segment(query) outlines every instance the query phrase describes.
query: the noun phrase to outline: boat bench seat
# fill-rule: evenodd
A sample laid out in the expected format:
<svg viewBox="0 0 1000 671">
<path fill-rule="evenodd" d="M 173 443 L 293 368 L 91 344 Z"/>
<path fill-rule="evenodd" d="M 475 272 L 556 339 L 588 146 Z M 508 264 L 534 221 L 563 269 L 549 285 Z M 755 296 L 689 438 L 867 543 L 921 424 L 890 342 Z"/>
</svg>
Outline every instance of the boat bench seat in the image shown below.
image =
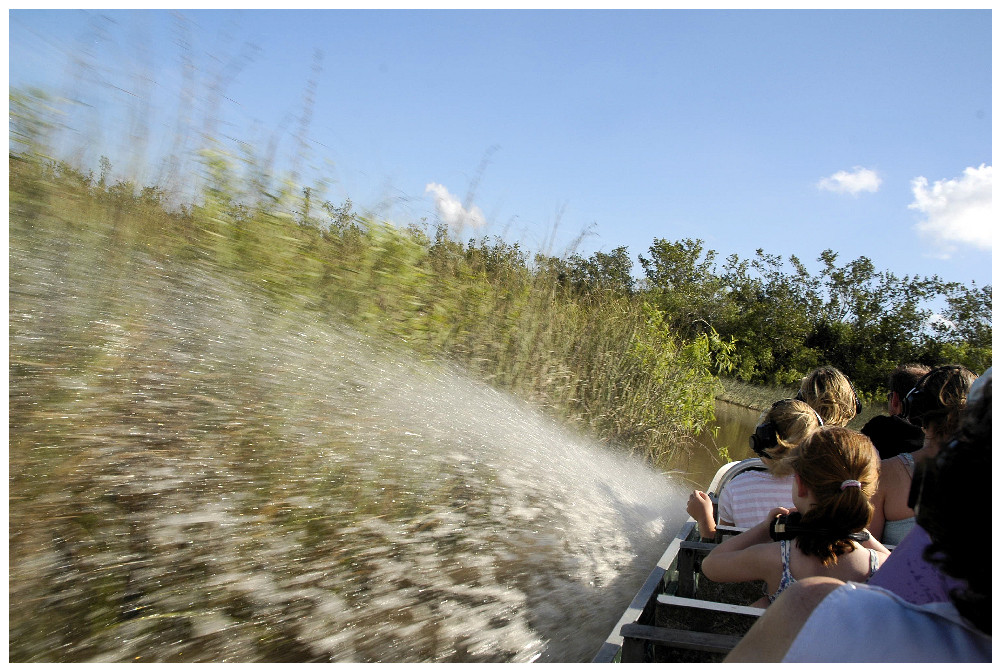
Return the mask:
<svg viewBox="0 0 1000 671">
<path fill-rule="evenodd" d="M 738 535 L 748 530 L 747 528 L 741 527 L 722 525 L 717 525 L 715 542 L 720 543 L 728 537 Z"/>
<path fill-rule="evenodd" d="M 651 643 L 664 648 L 671 649 L 692 650 L 717 653 L 725 655 L 739 643 L 740 637 L 650 626 L 633 623 L 624 625 L 621 630 L 624 641 L 622 649 L 622 662 L 632 662 L 645 661 L 647 649 L 646 643 Z"/>
<path fill-rule="evenodd" d="M 757 581 L 737 583 L 717 583 L 704 576 L 701 571 L 701 563 L 704 558 L 717 545 L 711 542 L 682 541 L 678 548 L 675 574 L 670 587 L 664 590 L 679 597 L 694 597 L 703 601 L 741 604 L 746 606 L 756 601 L 763 595 L 764 581 Z"/>
<path fill-rule="evenodd" d="M 705 653 L 714 653 L 719 661 L 734 647 L 764 611 L 760 608 L 721 603 L 662 594 L 657 597 L 658 606 L 655 625 L 627 624 L 620 629 L 623 638 L 622 661 L 686 661 L 686 655 L 695 655 L 690 659 L 705 661 Z"/>
</svg>

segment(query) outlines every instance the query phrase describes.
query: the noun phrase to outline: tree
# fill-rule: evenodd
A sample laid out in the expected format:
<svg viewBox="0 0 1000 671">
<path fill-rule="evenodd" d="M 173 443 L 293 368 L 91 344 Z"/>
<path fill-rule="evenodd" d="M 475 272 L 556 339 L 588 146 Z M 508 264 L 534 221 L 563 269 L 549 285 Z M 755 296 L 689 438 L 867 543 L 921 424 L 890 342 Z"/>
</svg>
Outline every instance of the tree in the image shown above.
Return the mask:
<svg viewBox="0 0 1000 671">
<path fill-rule="evenodd" d="M 713 250 L 705 250 L 703 241 L 688 238 L 675 242 L 655 238 L 649 249 L 650 258 L 638 255 L 646 277 L 646 286 L 653 294 L 657 305 L 668 317 L 671 328 L 686 340 L 715 327 L 716 322 L 722 321 L 731 305 L 724 288 L 724 283 L 715 273 L 714 261 L 717 253 Z"/>
<path fill-rule="evenodd" d="M 578 292 L 586 292 L 595 290 L 614 291 L 629 295 L 633 295 L 635 281 L 631 274 L 632 264 L 627 247 L 621 246 L 608 253 L 598 251 L 586 259 L 576 254 L 568 258 L 563 271 L 563 278 Z"/>
</svg>

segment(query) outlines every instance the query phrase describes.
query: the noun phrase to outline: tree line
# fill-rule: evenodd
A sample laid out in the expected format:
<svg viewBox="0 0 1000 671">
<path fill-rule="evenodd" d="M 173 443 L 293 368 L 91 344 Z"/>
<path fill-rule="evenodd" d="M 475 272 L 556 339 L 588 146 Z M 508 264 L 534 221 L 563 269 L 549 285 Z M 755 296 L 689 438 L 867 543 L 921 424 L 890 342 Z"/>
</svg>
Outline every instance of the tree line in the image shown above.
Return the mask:
<svg viewBox="0 0 1000 671">
<path fill-rule="evenodd" d="M 21 314 L 36 315 L 55 333 L 72 334 L 73 342 L 24 336 L 36 320 L 12 320 L 11 386 L 41 390 L 29 396 L 56 394 L 62 385 L 57 371 L 100 376 L 99 355 L 108 349 L 107 334 L 93 324 L 115 324 L 122 333 L 141 332 L 143 318 L 127 307 L 128 286 L 88 290 L 101 294 L 54 314 L 45 305 L 64 305 L 55 296 L 22 296 L 19 281 L 37 254 L 57 254 L 67 275 L 84 265 L 97 278 L 129 278 L 137 267 L 170 268 L 170 278 L 211 275 L 221 284 L 239 282 L 289 320 L 346 327 L 377 342 L 410 350 L 422 359 L 450 363 L 499 389 L 508 390 L 589 435 L 666 464 L 714 417 L 714 399 L 721 391 L 718 375 L 728 370 L 732 346 L 710 331 L 681 338 L 667 325 L 664 313 L 639 292 L 579 291 L 563 277 L 564 259 L 527 253 L 518 243 L 487 237 L 458 241 L 446 226 L 421 221 L 402 227 L 356 211 L 350 201 L 335 204 L 320 198 L 318 190 L 248 180 L 231 158 L 219 153 L 204 155 L 204 183 L 196 202 L 174 205 L 163 190 L 108 178 L 112 166 L 103 161 L 99 175 L 35 152 L 16 152 L 9 156 L 10 184 L 11 295 Z M 42 285 L 58 291 L 67 277 L 55 277 Z M 131 362 L 122 362 L 120 373 L 126 381 Z M 22 409 L 12 404 L 12 423 Z"/>
<path fill-rule="evenodd" d="M 808 371 L 820 365 L 833 365 L 846 373 L 865 396 L 884 393 L 887 373 L 900 362 L 921 362 L 932 366 L 958 362 L 979 373 L 992 365 L 992 286 L 942 281 L 938 276 L 902 276 L 878 270 L 867 256 L 839 264 L 837 252 L 828 248 L 819 255 L 820 271 L 812 274 L 796 255 L 785 259 L 758 248 L 753 259 L 742 259 L 733 253 L 719 268 L 716 251 L 705 248 L 703 240 L 687 238 L 676 241 L 657 238 L 639 260 L 644 277 L 633 279 L 627 247 L 583 258 L 579 254 L 561 262 L 563 281 L 578 291 L 610 290 L 642 294 L 664 313 L 668 326 L 683 339 L 708 331 L 736 344 L 731 375 L 749 383 L 793 386 Z"/>
<path fill-rule="evenodd" d="M 181 203 L 161 188 L 113 178 L 111 162 L 102 157 L 98 173 L 57 157 L 51 140 L 59 125 L 38 93 L 11 96 L 11 150 L 9 154 L 10 244 L 30 247 L 45 238 L 71 241 L 102 262 L 132 254 L 153 254 L 171 263 L 196 265 L 245 282 L 277 303 L 300 312 L 303 319 L 337 319 L 430 356 L 451 359 L 492 384 L 511 390 L 605 439 L 659 459 L 710 422 L 721 376 L 730 376 L 752 384 L 790 386 L 816 365 L 834 365 L 849 375 L 864 398 L 881 395 L 887 372 L 900 362 L 961 363 L 978 373 L 992 364 L 992 289 L 913 275 L 901 277 L 877 269 L 866 256 L 842 265 L 832 249 L 820 254 L 821 271 L 813 275 L 796 256 L 785 259 L 758 249 L 753 260 L 731 255 L 719 268 L 716 252 L 697 239 L 655 240 L 639 257 L 639 277 L 626 247 L 590 255 L 533 253 L 502 238 L 482 236 L 460 241 L 444 224 L 423 220 L 399 226 L 324 198 L 322 186 L 305 188 L 275 175 L 245 147 L 231 153 L 213 141 L 202 152 L 193 198 Z M 934 302 L 940 303 L 940 319 L 932 320 Z"/>
</svg>

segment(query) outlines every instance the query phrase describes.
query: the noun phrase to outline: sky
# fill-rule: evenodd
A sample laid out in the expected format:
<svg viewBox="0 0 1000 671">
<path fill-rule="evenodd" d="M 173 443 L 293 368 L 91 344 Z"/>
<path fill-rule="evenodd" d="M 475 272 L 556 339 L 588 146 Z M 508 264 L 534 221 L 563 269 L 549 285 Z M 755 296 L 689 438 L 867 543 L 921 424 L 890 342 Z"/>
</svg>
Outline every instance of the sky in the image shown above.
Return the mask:
<svg viewBox="0 0 1000 671">
<path fill-rule="evenodd" d="M 10 86 L 39 86 L 77 102 L 65 145 L 96 170 L 99 154 L 110 155 L 118 171 L 138 170 L 136 156 L 149 161 L 193 142 L 180 128 L 194 127 L 241 144 L 306 178 L 324 181 L 326 198 L 404 225 L 422 220 L 447 222 L 464 238 L 490 234 L 554 256 L 627 248 L 632 256 L 646 255 L 654 239 L 700 239 L 723 260 L 732 254 L 749 260 L 758 248 L 783 257 L 797 256 L 816 272 L 821 251 L 832 248 L 842 264 L 866 255 L 878 270 L 984 285 L 992 283 L 992 15 L 990 10 L 285 10 L 13 10 L 9 12 Z"/>
</svg>

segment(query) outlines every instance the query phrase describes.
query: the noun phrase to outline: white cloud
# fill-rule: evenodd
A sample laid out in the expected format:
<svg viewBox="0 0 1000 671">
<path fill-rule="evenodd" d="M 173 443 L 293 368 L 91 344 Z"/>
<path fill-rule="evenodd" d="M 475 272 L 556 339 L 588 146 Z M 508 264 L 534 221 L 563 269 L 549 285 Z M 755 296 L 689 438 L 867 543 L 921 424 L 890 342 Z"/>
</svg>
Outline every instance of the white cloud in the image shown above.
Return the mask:
<svg viewBox="0 0 1000 671">
<path fill-rule="evenodd" d="M 908 207 L 919 211 L 927 217 L 916 225 L 916 230 L 939 246 L 939 252 L 946 257 L 955 250 L 955 244 L 966 244 L 985 249 L 992 248 L 992 166 L 981 164 L 979 168 L 970 167 L 965 169 L 962 176 L 956 179 L 935 181 L 933 186 L 928 186 L 928 180 L 922 176 L 911 181 L 914 200 Z"/>
<path fill-rule="evenodd" d="M 831 176 L 821 179 L 818 184 L 818 188 L 836 193 L 843 193 L 855 195 L 865 191 L 875 193 L 883 182 L 876 171 L 856 166 L 850 171 L 839 171 Z"/>
<path fill-rule="evenodd" d="M 467 211 L 459 199 L 453 195 L 442 185 L 435 183 L 428 183 L 424 191 L 433 194 L 437 213 L 443 223 L 455 230 L 460 231 L 466 226 L 470 226 L 474 228 L 483 228 L 486 223 L 485 216 L 479 207 L 474 205 Z"/>
</svg>

